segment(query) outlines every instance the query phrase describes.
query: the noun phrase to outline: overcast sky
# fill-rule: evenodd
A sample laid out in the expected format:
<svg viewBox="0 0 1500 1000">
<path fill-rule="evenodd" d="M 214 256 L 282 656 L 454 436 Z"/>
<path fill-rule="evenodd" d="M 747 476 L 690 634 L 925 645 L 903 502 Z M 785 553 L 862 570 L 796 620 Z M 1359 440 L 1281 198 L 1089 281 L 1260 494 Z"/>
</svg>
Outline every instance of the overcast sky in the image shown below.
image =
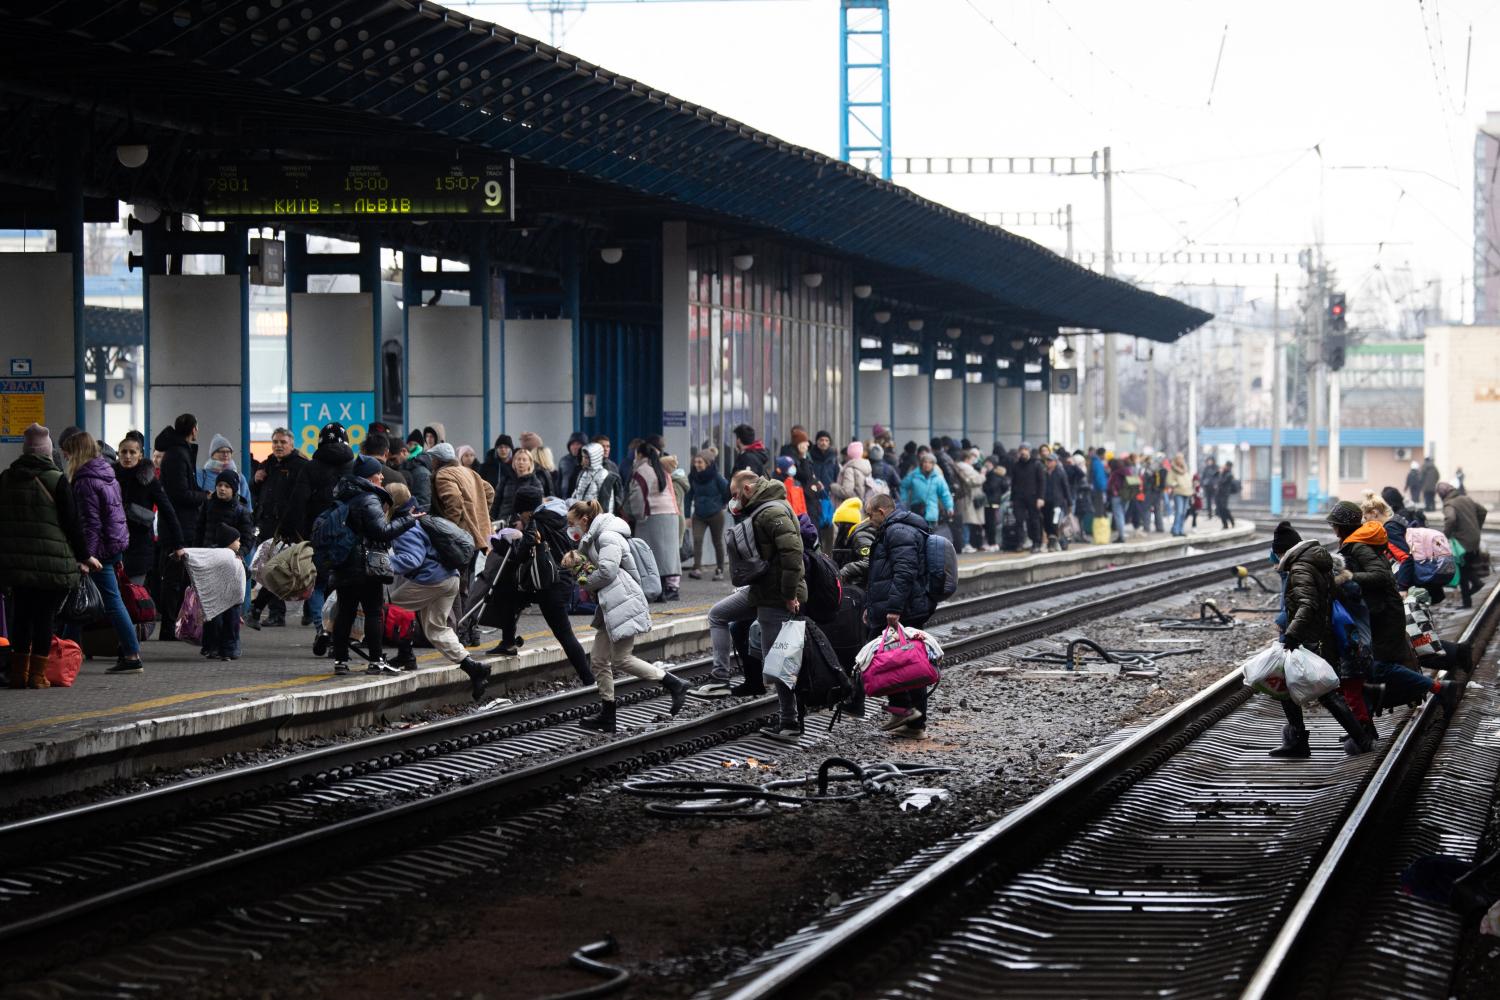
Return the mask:
<svg viewBox="0 0 1500 1000">
<path fill-rule="evenodd" d="M 1159 0 L 892 0 L 893 144 L 895 155 L 1085 155 L 1109 143 L 1117 171 L 1114 242 L 1117 250 L 1297 248 L 1321 235 L 1347 289 L 1356 325 L 1367 308 L 1389 317 L 1395 303 L 1430 295 L 1440 279 L 1445 309 L 1456 312 L 1472 269 L 1472 176 L 1475 133 L 1489 109 L 1500 106 L 1500 0 L 1260 0 L 1254 3 Z M 838 0 L 706 0 L 700 2 L 594 3 L 566 19 L 565 50 L 830 156 L 838 153 Z M 1048 211 L 1073 203 L 1076 247 L 1096 251 L 1102 247 L 1102 192 L 1089 178 L 895 178 L 923 194 L 963 211 Z M 1269 301 L 1273 270 L 1261 266 L 1122 266 L 1119 273 L 1169 289 L 1172 282 L 1240 284 Z M 546 41 L 550 20 L 521 4 L 451 2 L 458 8 Z M 1007 226 L 1060 251 L 1064 235 L 1057 229 Z M 1298 281 L 1295 265 L 1283 269 L 1282 283 Z"/>
</svg>

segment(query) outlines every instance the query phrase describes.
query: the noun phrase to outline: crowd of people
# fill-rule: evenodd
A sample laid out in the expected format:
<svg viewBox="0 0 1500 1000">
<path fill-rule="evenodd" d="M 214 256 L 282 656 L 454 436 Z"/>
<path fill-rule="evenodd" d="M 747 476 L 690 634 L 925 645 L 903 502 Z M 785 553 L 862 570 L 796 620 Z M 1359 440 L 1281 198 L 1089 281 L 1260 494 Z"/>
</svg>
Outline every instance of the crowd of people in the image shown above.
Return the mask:
<svg viewBox="0 0 1500 1000">
<path fill-rule="evenodd" d="M 618 671 L 663 684 L 674 715 L 684 706 L 688 687 L 663 663 L 639 659 L 633 645 L 652 628 L 652 603 L 680 600 L 682 577 L 723 579 L 737 564 L 757 567 L 708 612 L 714 666 L 701 697 L 760 694 L 768 687 L 760 665 L 787 622 L 813 615 L 843 659 L 893 626 L 920 630 L 943 597 L 931 587 L 931 540 L 950 538 L 953 552 L 1057 550 L 1077 541 L 1122 541 L 1132 532 L 1185 533 L 1201 512 L 1230 527 L 1239 486 L 1232 463 L 1192 469 L 1182 455 L 1068 451 L 1059 445 L 978 448 L 946 438 L 897 447 L 884 428 L 837 448 L 830 434 L 793 426 L 788 444 L 773 456 L 749 424 L 734 428 L 729 456 L 705 442 L 684 464 L 657 434 L 628 442 L 617 465 L 608 436 L 571 435 L 559 457 L 534 433 L 499 435 L 485 453 L 449 442 L 440 422 L 401 437 L 375 423 L 357 444 L 338 422 L 322 426 L 311 456 L 300 453 L 288 428 L 275 429 L 269 455 L 241 473 L 231 442 L 215 433 L 200 464 L 198 420 L 184 413 L 159 433 L 148 456 L 143 435 L 132 431 L 113 449 L 72 427 L 54 445 L 47 427 L 28 428 L 21 457 L 0 475 L 0 585 L 6 590 L 12 688 L 43 687 L 59 609 L 85 575 L 95 585 L 119 649 L 110 673 L 142 672 L 141 631 L 130 617 L 121 588 L 146 586 L 161 613 L 160 638 L 173 639 L 198 553 L 214 550 L 246 577 L 253 552 L 307 545 L 316 571 L 303 594 L 243 585 L 243 599 L 202 622 L 201 654 L 225 661 L 240 657 L 240 629 L 286 628 L 289 601 L 301 600 L 302 625 L 314 630 L 313 650 L 345 675 L 356 652 L 372 675 L 415 669 L 414 644 L 426 645 L 467 676 L 475 700 L 483 696 L 492 668 L 474 651 L 483 626 L 499 631 L 490 657 L 520 654 L 519 616 L 536 606 L 583 684 L 597 684 L 600 704 L 585 726 L 615 732 L 614 678 Z M 1416 470 L 1406 489 L 1335 506 L 1329 519 L 1342 541 L 1336 553 L 1302 539 L 1284 522 L 1272 547 L 1284 584 L 1283 641 L 1333 655 L 1333 600 L 1364 609 L 1375 633 L 1368 665 L 1326 707 L 1346 725 L 1351 753 L 1367 747 L 1374 730 L 1360 685 L 1368 678 L 1405 697 L 1435 685 L 1417 670 L 1404 631 L 1401 597 L 1417 585 L 1409 537 L 1424 542 L 1426 500 L 1442 500 L 1443 535 L 1475 558 L 1458 561 L 1461 600 L 1472 601 L 1485 511 L 1456 486 Z M 928 718 L 928 690 L 892 695 L 881 726 L 895 734 L 921 734 Z M 773 678 L 781 709 L 766 734 L 795 740 L 803 712 L 797 692 Z M 1307 730 L 1290 702 L 1283 757 L 1304 755 Z M 594 647 L 586 654 L 569 618 L 591 615 Z"/>
</svg>

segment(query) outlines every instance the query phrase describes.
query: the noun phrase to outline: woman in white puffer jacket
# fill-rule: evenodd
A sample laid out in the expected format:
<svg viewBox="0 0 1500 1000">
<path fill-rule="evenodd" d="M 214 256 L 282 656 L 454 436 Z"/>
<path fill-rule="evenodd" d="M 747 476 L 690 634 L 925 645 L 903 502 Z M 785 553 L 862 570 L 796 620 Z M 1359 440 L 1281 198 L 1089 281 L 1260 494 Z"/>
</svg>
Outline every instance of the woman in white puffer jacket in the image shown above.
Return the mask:
<svg viewBox="0 0 1500 1000">
<path fill-rule="evenodd" d="M 578 535 L 578 550 L 565 556 L 565 568 L 578 574 L 579 584 L 593 595 L 598 607 L 592 624 L 595 630 L 591 661 L 601 699 L 601 713 L 580 722 L 583 728 L 609 733 L 616 732 L 614 673 L 616 669 L 643 679 L 661 682 L 672 698 L 670 713 L 675 716 L 684 705 L 689 685 L 666 670 L 663 663 L 648 663 L 632 654 L 636 638 L 649 632 L 652 625 L 648 604 L 639 582 L 639 572 L 629 546 L 630 528 L 623 519 L 604 512 L 597 500 L 574 502 L 568 513 L 569 532 Z"/>
</svg>

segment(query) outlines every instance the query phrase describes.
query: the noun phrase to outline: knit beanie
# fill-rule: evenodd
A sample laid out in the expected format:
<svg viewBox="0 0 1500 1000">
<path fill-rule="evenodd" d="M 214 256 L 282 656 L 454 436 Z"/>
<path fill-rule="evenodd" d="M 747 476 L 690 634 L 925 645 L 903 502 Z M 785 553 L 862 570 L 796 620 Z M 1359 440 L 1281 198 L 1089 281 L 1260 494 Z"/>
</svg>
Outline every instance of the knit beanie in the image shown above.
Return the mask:
<svg viewBox="0 0 1500 1000">
<path fill-rule="evenodd" d="M 1283 555 L 1302 541 L 1300 534 L 1293 528 L 1289 521 L 1282 520 L 1275 528 L 1273 535 L 1272 552 L 1278 556 Z"/>
<path fill-rule="evenodd" d="M 229 485 L 232 492 L 238 492 L 240 484 L 240 478 L 238 473 L 232 469 L 226 468 L 218 473 L 215 480 L 215 484 L 225 484 Z"/>
<path fill-rule="evenodd" d="M 23 433 L 23 449 L 26 454 L 38 456 L 51 459 L 53 447 L 48 428 L 38 423 L 32 423 Z"/>
<path fill-rule="evenodd" d="M 518 490 L 515 496 L 513 509 L 517 513 L 527 513 L 535 511 L 543 502 L 543 493 L 534 486 L 528 485 Z"/>
<path fill-rule="evenodd" d="M 522 433 L 520 437 L 520 442 L 522 447 L 528 450 L 536 450 L 543 446 L 542 438 L 535 432 L 528 431 Z"/>
<path fill-rule="evenodd" d="M 798 444 L 809 440 L 806 430 L 799 429 L 794 429 L 791 433 L 791 440 L 793 444 Z"/>
<path fill-rule="evenodd" d="M 225 547 L 240 539 L 239 531 L 229 524 L 220 524 L 216 530 L 215 539 L 217 545 L 221 547 Z"/>
<path fill-rule="evenodd" d="M 872 437 L 879 439 L 885 437 L 887 430 L 884 426 L 877 423 L 872 427 Z"/>
<path fill-rule="evenodd" d="M 511 436 L 507 434 L 500 434 L 496 440 L 495 448 L 505 447 L 515 451 L 515 445 Z"/>
<path fill-rule="evenodd" d="M 425 438 L 421 430 L 413 429 L 407 436 L 405 440 L 410 445 L 414 445 L 419 448 L 425 445 Z"/>
<path fill-rule="evenodd" d="M 456 453 L 452 445 L 445 442 L 441 442 L 428 449 L 428 454 L 436 461 L 446 463 L 451 463 L 456 461 Z"/>
<path fill-rule="evenodd" d="M 366 455 L 361 455 L 356 457 L 353 463 L 352 471 L 355 476 L 362 479 L 369 479 L 382 471 L 383 467 L 377 459 Z"/>
<path fill-rule="evenodd" d="M 1400 491 L 1393 487 L 1388 486 L 1382 489 L 1380 494 L 1383 500 L 1391 507 L 1392 511 L 1400 511 L 1405 506 L 1403 497 Z"/>
<path fill-rule="evenodd" d="M 1363 521 L 1362 511 L 1358 505 L 1349 501 L 1339 501 L 1328 514 L 1326 519 L 1329 524 L 1336 527 L 1353 529 L 1358 527 Z"/>
<path fill-rule="evenodd" d="M 347 444 L 349 440 L 348 433 L 345 427 L 337 422 L 329 422 L 320 429 L 319 438 L 320 444 L 332 441 L 337 441 Z"/>
<path fill-rule="evenodd" d="M 869 450 L 869 458 L 872 463 L 884 462 L 884 450 L 882 446 L 878 444 L 872 444 Z"/>
<path fill-rule="evenodd" d="M 864 447 L 861 441 L 856 440 L 849 443 L 846 449 L 848 459 L 851 461 L 864 457 Z"/>
</svg>

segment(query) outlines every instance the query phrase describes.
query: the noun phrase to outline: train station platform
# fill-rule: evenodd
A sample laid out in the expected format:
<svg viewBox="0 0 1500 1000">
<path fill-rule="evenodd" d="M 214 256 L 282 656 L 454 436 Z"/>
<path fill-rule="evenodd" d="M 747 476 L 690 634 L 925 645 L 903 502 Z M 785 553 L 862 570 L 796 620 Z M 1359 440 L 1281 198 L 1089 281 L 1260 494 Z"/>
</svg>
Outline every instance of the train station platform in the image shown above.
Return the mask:
<svg viewBox="0 0 1500 1000">
<path fill-rule="evenodd" d="M 147 669 L 140 675 L 109 675 L 107 660 L 86 661 L 73 687 L 33 691 L 0 691 L 0 803 L 26 797 L 44 780 L 50 795 L 164 767 L 192 765 L 217 754 L 345 732 L 352 728 L 391 722 L 424 710 L 470 703 L 468 678 L 432 650 L 418 650 L 419 669 L 396 677 L 365 676 L 356 657 L 351 676 L 334 677 L 329 660 L 312 657 L 313 629 L 299 626 L 294 604 L 286 628 L 242 631 L 243 658 L 233 662 L 203 661 L 193 644 L 152 640 L 142 648 Z M 1152 533 L 1134 535 L 1124 544 L 1075 544 L 1065 552 L 960 555 L 960 595 L 984 593 L 1070 575 L 1180 555 L 1191 547 L 1198 550 L 1243 543 L 1254 534 L 1255 525 L 1245 522 L 1227 531 L 1202 526 L 1183 540 Z M 682 658 L 708 647 L 707 611 L 732 588 L 728 583 L 682 577 L 682 601 L 651 606 L 656 629 L 636 649 L 646 658 Z M 489 661 L 494 671 L 487 699 L 501 698 L 542 682 L 572 682 L 573 672 L 539 614 L 527 613 L 520 626 L 526 641 L 518 658 L 482 656 L 499 638 L 492 632 L 474 652 Z M 572 623 L 586 650 L 593 643 L 589 619 L 577 616 Z"/>
</svg>

